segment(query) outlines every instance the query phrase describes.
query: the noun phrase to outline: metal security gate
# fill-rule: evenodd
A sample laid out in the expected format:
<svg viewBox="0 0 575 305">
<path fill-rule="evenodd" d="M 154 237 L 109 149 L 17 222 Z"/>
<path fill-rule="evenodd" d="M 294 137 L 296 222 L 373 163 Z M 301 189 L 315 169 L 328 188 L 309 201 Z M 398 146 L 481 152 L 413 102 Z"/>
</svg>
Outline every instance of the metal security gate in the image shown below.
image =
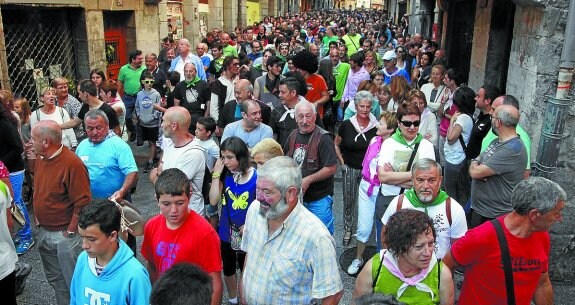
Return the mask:
<svg viewBox="0 0 575 305">
<path fill-rule="evenodd" d="M 13 6 L 2 6 L 2 14 L 7 56 L 8 70 L 12 91 L 25 97 L 32 101 L 37 99 L 40 91 L 49 84 L 52 79 L 62 76 L 75 82 L 76 76 L 76 68 L 74 46 L 74 42 L 68 10 L 64 9 L 57 9 Z"/>
</svg>

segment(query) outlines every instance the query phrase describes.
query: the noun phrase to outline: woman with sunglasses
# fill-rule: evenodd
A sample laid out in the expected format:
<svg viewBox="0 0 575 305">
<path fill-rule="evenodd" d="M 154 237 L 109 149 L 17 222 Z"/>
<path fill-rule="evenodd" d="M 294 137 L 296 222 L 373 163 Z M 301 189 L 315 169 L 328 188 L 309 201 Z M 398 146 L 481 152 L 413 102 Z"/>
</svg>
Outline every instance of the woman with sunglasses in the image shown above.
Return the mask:
<svg viewBox="0 0 575 305">
<path fill-rule="evenodd" d="M 407 66 L 406 60 L 406 56 L 407 54 L 403 46 L 399 46 L 395 48 L 396 56 L 396 67 L 399 69 L 403 69 L 405 70 Z"/>
<path fill-rule="evenodd" d="M 391 200 L 396 196 L 403 193 L 404 190 L 412 187 L 411 166 L 416 159 L 429 158 L 435 161 L 435 153 L 433 144 L 422 136 L 419 132 L 419 128 L 421 121 L 421 112 L 415 103 L 403 103 L 398 107 L 396 115 L 399 127 L 393 135 L 382 143 L 382 147 L 378 162 L 377 172 L 381 184 L 376 204 L 376 228 L 377 232 L 376 236 L 378 249 L 381 245 L 379 238 L 382 226 L 381 219 Z"/>
</svg>

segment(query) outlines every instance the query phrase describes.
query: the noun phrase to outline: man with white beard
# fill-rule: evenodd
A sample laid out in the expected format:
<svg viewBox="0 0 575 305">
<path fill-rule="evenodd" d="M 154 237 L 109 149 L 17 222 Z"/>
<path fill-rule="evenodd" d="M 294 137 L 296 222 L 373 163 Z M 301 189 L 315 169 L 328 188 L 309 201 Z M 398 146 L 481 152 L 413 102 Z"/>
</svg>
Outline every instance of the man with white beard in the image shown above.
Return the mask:
<svg viewBox="0 0 575 305">
<path fill-rule="evenodd" d="M 452 244 L 458 239 L 464 236 L 467 230 L 466 216 L 462 207 L 456 200 L 451 198 L 443 191 L 440 188 L 442 182 L 441 169 L 441 165 L 432 159 L 423 158 L 415 161 L 412 167 L 412 177 L 413 187 L 404 193 L 399 195 L 392 200 L 382 218 L 383 227 L 381 237 L 383 248 L 385 248 L 384 234 L 388 220 L 395 212 L 401 209 L 415 209 L 426 213 L 433 221 L 436 233 L 435 253 L 438 258 L 442 258 L 450 249 Z"/>
<path fill-rule="evenodd" d="M 335 241 L 321 221 L 303 206 L 301 192 L 302 176 L 300 167 L 290 157 L 280 156 L 267 161 L 258 171 L 256 199 L 249 207 L 243 231 L 242 250 L 247 253 L 241 286 L 242 303 L 255 304 L 310 304 L 314 299 L 323 304 L 337 304 L 344 293 L 336 258 Z M 290 283 L 286 282 L 285 274 L 290 274 Z"/>
</svg>

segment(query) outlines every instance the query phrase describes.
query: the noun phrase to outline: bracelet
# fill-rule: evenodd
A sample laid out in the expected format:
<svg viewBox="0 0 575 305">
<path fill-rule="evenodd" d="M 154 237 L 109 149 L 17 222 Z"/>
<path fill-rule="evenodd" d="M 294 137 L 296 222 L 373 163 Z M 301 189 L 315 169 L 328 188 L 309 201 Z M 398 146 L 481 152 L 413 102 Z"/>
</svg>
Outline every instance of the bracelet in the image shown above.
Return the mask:
<svg viewBox="0 0 575 305">
<path fill-rule="evenodd" d="M 220 178 L 221 174 L 212 174 L 212 179 L 216 179 Z"/>
</svg>

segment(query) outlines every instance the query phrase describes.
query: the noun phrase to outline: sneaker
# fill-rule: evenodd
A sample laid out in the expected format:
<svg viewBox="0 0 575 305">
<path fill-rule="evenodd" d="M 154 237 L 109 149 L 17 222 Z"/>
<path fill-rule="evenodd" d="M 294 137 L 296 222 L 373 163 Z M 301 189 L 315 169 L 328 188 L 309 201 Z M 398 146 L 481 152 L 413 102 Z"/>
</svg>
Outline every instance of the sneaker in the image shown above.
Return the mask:
<svg viewBox="0 0 575 305">
<path fill-rule="evenodd" d="M 135 141 L 136 139 L 136 134 L 137 133 L 134 132 L 130 133 L 129 140 L 131 142 Z"/>
<path fill-rule="evenodd" d="M 31 241 L 20 241 L 16 248 L 16 251 L 18 255 L 22 255 L 26 253 L 33 247 L 35 243 L 33 239 L 29 240 Z"/>
<path fill-rule="evenodd" d="M 143 146 L 144 142 L 143 142 L 142 138 L 137 138 L 136 143 L 137 141 L 136 145 L 139 146 Z"/>
<path fill-rule="evenodd" d="M 143 170 L 144 173 L 149 173 L 153 167 L 153 162 L 148 161 L 145 166 Z"/>
<path fill-rule="evenodd" d="M 347 270 L 347 273 L 351 275 L 357 274 L 363 265 L 364 264 L 363 260 L 359 259 L 355 258 L 350 265 Z"/>
<path fill-rule="evenodd" d="M 31 272 L 32 268 L 29 264 L 21 262 L 17 262 L 16 264 L 15 277 L 15 287 L 16 285 L 15 291 L 16 295 L 20 295 L 23 291 L 26 285 L 26 280 L 29 275 Z"/>
</svg>

